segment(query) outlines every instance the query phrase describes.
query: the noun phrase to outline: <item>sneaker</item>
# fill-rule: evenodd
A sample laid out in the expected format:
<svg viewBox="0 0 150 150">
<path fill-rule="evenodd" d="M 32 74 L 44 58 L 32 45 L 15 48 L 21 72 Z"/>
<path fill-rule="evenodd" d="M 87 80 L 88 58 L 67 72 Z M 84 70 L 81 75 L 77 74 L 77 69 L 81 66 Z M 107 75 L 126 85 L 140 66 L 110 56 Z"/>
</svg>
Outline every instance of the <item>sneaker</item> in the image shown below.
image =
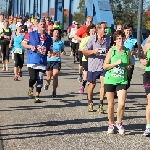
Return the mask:
<svg viewBox="0 0 150 150">
<path fill-rule="evenodd" d="M 116 121 L 116 126 L 118 130 L 119 134 L 123 135 L 124 133 L 125 135 L 125 130 L 123 126 L 122 127 L 122 123 L 117 123 Z"/>
<path fill-rule="evenodd" d="M 33 102 L 38 103 L 40 103 L 41 102 L 39 98 L 39 96 L 35 96 L 35 101 Z"/>
<path fill-rule="evenodd" d="M 33 89 L 29 89 L 28 95 L 29 99 L 32 99 L 33 97 Z"/>
<path fill-rule="evenodd" d="M 6 71 L 9 71 L 9 69 L 7 65 L 6 67 Z"/>
<path fill-rule="evenodd" d="M 148 136 L 150 136 L 150 127 L 146 127 L 146 129 L 143 134 L 143 135 Z"/>
<path fill-rule="evenodd" d="M 6 71 L 6 68 L 4 67 L 3 66 L 2 71 Z"/>
<path fill-rule="evenodd" d="M 53 98 L 58 97 L 56 95 L 56 91 L 54 91 L 53 90 L 52 95 Z"/>
<path fill-rule="evenodd" d="M 44 86 L 44 90 L 48 90 L 49 86 L 49 84 L 45 84 Z"/>
<path fill-rule="evenodd" d="M 98 108 L 98 110 L 97 111 L 103 114 L 104 114 L 104 112 L 103 105 L 99 105 Z"/>
<path fill-rule="evenodd" d="M 14 79 L 14 81 L 18 81 L 18 76 L 15 76 Z"/>
<path fill-rule="evenodd" d="M 88 112 L 93 112 L 93 103 L 89 103 L 88 106 Z"/>
<path fill-rule="evenodd" d="M 84 86 L 81 86 L 79 90 L 80 95 L 81 94 L 84 93 Z"/>
<path fill-rule="evenodd" d="M 22 77 L 22 71 L 20 71 L 19 73 L 18 71 L 18 76 Z"/>
<path fill-rule="evenodd" d="M 107 133 L 110 134 L 114 134 L 114 124 L 110 124 L 108 127 L 108 129 Z"/>
<path fill-rule="evenodd" d="M 77 78 L 79 82 L 82 82 L 82 77 L 80 76 Z"/>
</svg>

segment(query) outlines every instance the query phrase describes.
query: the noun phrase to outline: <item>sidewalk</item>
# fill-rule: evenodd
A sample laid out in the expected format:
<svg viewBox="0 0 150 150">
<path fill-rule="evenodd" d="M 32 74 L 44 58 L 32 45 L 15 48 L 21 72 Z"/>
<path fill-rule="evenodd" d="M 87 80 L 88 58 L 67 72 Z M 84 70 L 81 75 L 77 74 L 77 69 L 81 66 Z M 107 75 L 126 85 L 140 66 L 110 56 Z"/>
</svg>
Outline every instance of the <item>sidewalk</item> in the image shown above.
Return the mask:
<svg viewBox="0 0 150 150">
<path fill-rule="evenodd" d="M 1 136 L 3 139 L 4 150 L 107 150 L 146 150 L 150 149 L 150 140 L 142 135 L 145 129 L 145 108 L 147 101 L 142 84 L 142 78 L 143 70 L 139 68 L 135 68 L 134 74 L 131 87 L 128 92 L 125 115 L 123 123 L 126 130 L 126 136 L 121 136 L 116 134 L 112 135 L 107 135 L 107 112 L 102 115 L 97 112 L 91 113 L 87 112 L 87 101 L 86 97 L 87 87 L 84 95 L 80 95 L 78 92 L 81 85 L 77 80 L 78 72 L 78 65 L 73 63 L 73 58 L 69 56 L 70 54 L 69 49 L 66 47 L 67 56 L 63 56 L 63 60 L 61 72 L 59 76 L 59 86 L 57 91 L 58 97 L 54 99 L 51 98 L 52 88 L 52 84 L 49 91 L 42 90 L 41 97 L 42 103 L 35 104 L 33 100 L 27 98 L 28 86 L 28 80 L 29 80 L 27 68 L 24 65 L 23 72 L 23 77 L 17 82 L 13 82 L 13 61 L 11 60 L 10 72 L 7 73 L 0 70 L 0 114 L 0 122 Z M 94 108 L 96 111 L 99 101 L 99 84 L 98 82 L 94 92 Z M 107 109 L 107 102 L 105 99 L 104 104 L 105 111 Z M 117 100 L 115 104 L 115 110 L 117 105 Z"/>
</svg>

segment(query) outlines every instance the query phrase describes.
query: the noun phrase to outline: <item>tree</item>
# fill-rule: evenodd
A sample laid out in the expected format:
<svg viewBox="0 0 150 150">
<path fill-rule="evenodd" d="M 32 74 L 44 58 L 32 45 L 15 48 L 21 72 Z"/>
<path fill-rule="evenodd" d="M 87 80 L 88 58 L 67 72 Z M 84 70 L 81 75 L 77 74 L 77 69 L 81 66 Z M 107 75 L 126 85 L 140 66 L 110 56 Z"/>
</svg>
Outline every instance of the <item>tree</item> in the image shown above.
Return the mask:
<svg viewBox="0 0 150 150">
<path fill-rule="evenodd" d="M 138 9 L 139 1 L 135 0 L 110 0 L 110 2 L 111 4 L 114 17 L 115 23 L 116 24 L 120 23 L 125 24 L 131 24 L 136 27 L 137 27 L 138 15 Z M 143 28 L 145 25 L 144 20 L 147 19 L 143 17 Z M 146 3 L 146 0 L 144 0 L 144 7 Z"/>
<path fill-rule="evenodd" d="M 79 23 L 83 23 L 84 22 L 85 14 L 85 0 L 80 0 L 79 2 L 79 6 L 76 8 L 80 11 L 74 13 L 73 18 L 73 20 L 77 21 Z"/>
</svg>

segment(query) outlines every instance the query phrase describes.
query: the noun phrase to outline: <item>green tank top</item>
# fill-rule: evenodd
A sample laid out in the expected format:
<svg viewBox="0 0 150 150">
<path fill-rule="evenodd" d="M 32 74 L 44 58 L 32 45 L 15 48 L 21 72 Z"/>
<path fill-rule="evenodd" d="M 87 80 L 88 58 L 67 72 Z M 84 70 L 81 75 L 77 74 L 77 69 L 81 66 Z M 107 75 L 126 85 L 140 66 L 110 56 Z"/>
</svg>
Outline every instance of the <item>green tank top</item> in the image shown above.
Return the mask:
<svg viewBox="0 0 150 150">
<path fill-rule="evenodd" d="M 150 49 L 149 49 L 146 55 L 147 59 L 148 59 L 148 63 L 145 68 L 145 71 L 150 71 Z"/>
<path fill-rule="evenodd" d="M 128 49 L 124 47 L 124 53 L 120 54 L 117 51 L 115 46 L 113 46 L 112 49 L 112 56 L 110 62 L 111 63 L 113 63 L 120 59 L 122 60 L 122 64 L 118 65 L 111 69 L 106 71 L 105 77 L 104 80 L 104 84 L 111 84 L 115 85 L 120 84 L 126 84 L 128 83 L 127 76 L 127 68 L 125 68 L 129 65 L 129 61 L 128 54 L 129 56 L 129 51 Z"/>
</svg>

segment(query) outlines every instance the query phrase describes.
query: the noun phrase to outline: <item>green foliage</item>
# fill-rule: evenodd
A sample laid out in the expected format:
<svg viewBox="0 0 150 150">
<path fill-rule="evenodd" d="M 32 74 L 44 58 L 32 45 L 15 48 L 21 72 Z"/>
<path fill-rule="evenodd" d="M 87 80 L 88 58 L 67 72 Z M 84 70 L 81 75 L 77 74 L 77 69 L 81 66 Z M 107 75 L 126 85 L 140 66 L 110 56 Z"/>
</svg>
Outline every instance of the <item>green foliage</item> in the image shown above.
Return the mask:
<svg viewBox="0 0 150 150">
<path fill-rule="evenodd" d="M 115 24 L 121 23 L 122 24 L 131 24 L 135 27 L 137 27 L 138 17 L 138 9 L 139 1 L 137 0 L 110 0 L 110 1 L 112 8 L 113 14 L 114 16 Z M 143 15 L 143 27 L 147 26 L 145 24 L 145 20 L 147 20 L 147 16 L 145 15 Z M 144 7 L 146 4 L 146 0 L 144 0 Z"/>
<path fill-rule="evenodd" d="M 75 12 L 73 18 L 73 20 L 77 21 L 77 22 L 82 24 L 84 22 L 85 14 L 85 0 L 80 0 L 79 2 L 79 6 L 76 8 L 80 11 L 79 12 Z"/>
</svg>

